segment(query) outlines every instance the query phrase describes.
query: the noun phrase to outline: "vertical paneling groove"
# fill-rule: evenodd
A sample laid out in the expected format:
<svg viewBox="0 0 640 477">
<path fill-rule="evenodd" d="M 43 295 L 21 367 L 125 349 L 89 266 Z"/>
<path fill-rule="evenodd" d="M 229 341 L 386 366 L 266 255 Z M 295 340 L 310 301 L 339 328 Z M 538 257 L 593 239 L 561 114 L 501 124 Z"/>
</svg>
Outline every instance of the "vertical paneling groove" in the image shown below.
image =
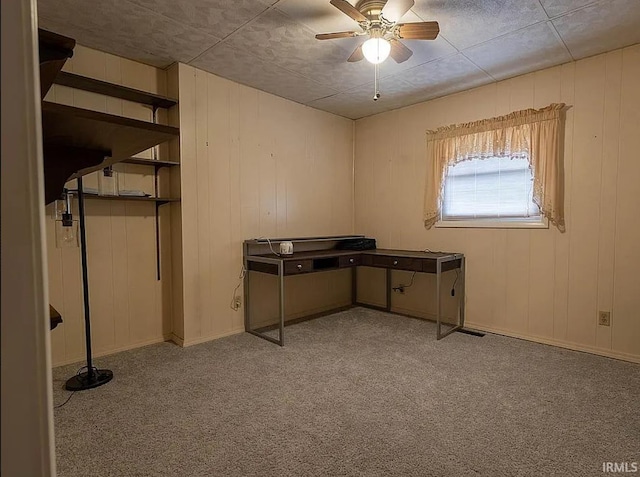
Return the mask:
<svg viewBox="0 0 640 477">
<path fill-rule="evenodd" d="M 383 246 L 422 248 L 460 250 L 468 256 L 468 274 L 467 325 L 481 329 L 640 362 L 640 323 L 637 319 L 640 302 L 635 276 L 640 265 L 640 223 L 636 220 L 640 206 L 640 163 L 636 160 L 640 146 L 640 90 L 633 85 L 640 73 L 640 45 L 634 46 L 514 78 L 406 108 L 358 120 L 355 137 L 355 190 L 356 232 L 374 235 Z M 421 225 L 422 202 L 418 208 L 402 200 L 403 189 L 424 186 L 408 179 L 414 165 L 424 162 L 424 145 L 409 149 L 414 161 L 404 161 L 404 143 L 418 140 L 426 130 L 450 124 L 485 118 L 531 107 L 540 108 L 554 102 L 565 102 L 570 108 L 566 111 L 564 147 L 566 234 L 553 227 L 547 230 L 515 230 L 433 229 L 426 232 Z M 396 305 L 419 315 L 425 313 L 425 307 L 409 294 L 395 299 Z M 358 292 L 374 303 L 379 292 L 373 284 L 367 288 L 363 280 Z M 611 328 L 597 325 L 598 309 L 612 311 Z M 383 131 L 390 140 L 381 146 L 378 139 Z M 393 150 L 387 150 L 386 145 L 394 143 Z M 398 142 L 395 131 L 401 131 Z"/>
<path fill-rule="evenodd" d="M 605 86 L 605 95 L 603 105 L 603 134 L 602 155 L 603 159 L 601 173 L 602 179 L 601 188 L 598 266 L 598 310 L 613 310 L 615 306 L 613 301 L 614 285 L 615 241 L 617 206 L 618 163 L 620 158 L 619 142 L 622 70 L 622 50 L 617 50 L 606 55 Z M 599 326 L 595 322 L 596 336 L 596 346 L 611 349 L 611 328 Z"/>
</svg>

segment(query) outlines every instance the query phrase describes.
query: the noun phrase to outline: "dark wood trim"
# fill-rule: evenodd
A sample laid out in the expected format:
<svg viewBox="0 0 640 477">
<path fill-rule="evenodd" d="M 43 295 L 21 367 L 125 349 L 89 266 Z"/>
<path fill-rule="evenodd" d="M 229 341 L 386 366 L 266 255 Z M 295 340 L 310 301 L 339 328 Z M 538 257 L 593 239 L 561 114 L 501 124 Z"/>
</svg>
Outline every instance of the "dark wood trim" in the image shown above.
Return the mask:
<svg viewBox="0 0 640 477">
<path fill-rule="evenodd" d="M 360 266 L 365 266 L 390 270 L 400 270 L 435 274 L 438 257 L 451 256 L 445 253 L 435 254 L 416 252 L 408 252 L 396 254 L 394 250 L 387 251 L 380 249 L 358 252 L 333 249 L 293 253 L 295 254 L 288 256 L 278 256 L 274 254 L 258 255 L 258 256 L 282 261 L 284 268 L 284 274 L 288 276 L 336 270 Z M 262 264 L 255 266 L 251 265 L 249 270 L 258 271 L 275 275 L 278 273 L 277 265 Z M 461 267 L 462 259 L 441 261 L 442 272 L 453 270 Z M 335 258 L 335 262 L 327 266 L 327 262 Z M 251 261 L 249 255 L 249 264 L 260 263 Z"/>
<path fill-rule="evenodd" d="M 55 78 L 55 83 L 60 85 L 122 99 L 161 108 L 170 108 L 178 104 L 177 100 L 163 96 L 123 86 L 110 83 L 96 79 L 67 72 L 61 71 Z"/>
<path fill-rule="evenodd" d="M 253 261 L 249 260 L 247 263 L 247 270 L 274 275 L 278 275 L 278 264 L 272 264 L 260 262 Z"/>
</svg>

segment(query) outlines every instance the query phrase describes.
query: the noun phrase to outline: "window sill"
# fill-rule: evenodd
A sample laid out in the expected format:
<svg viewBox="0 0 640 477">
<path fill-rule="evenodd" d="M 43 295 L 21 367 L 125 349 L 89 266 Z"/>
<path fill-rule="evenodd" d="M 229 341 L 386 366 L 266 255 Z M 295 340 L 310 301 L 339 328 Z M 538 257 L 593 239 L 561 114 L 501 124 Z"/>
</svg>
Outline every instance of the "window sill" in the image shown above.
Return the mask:
<svg viewBox="0 0 640 477">
<path fill-rule="evenodd" d="M 440 221 L 435 224 L 435 228 L 484 228 L 517 229 L 548 229 L 549 227 L 548 219 L 532 221 L 482 220 L 456 220 Z"/>
</svg>

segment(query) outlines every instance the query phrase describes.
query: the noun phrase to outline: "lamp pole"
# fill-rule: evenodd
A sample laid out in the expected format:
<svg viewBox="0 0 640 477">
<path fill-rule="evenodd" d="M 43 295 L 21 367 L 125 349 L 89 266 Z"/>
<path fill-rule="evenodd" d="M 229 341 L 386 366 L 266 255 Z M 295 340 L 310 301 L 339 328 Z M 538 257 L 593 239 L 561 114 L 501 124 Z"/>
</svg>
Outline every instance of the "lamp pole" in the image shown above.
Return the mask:
<svg viewBox="0 0 640 477">
<path fill-rule="evenodd" d="M 84 310 L 85 332 L 86 356 L 87 364 L 86 365 L 87 371 L 79 373 L 67 380 L 65 388 L 70 391 L 77 391 L 95 388 L 109 382 L 113 377 L 113 371 L 105 369 L 101 370 L 94 368 L 92 358 L 91 327 L 90 314 L 88 272 L 86 239 L 86 231 L 84 201 L 82 178 L 77 178 L 78 188 L 79 216 L 80 249 L 81 257 Z M 70 208 L 67 213 L 71 213 Z"/>
</svg>

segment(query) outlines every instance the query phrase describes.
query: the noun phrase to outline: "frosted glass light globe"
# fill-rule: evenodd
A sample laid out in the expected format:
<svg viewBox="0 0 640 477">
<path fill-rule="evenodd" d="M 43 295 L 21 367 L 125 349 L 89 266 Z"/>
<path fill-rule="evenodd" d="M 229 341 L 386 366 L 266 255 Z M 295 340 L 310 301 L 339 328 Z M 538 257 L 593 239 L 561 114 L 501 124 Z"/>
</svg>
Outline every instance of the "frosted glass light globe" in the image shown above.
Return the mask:
<svg viewBox="0 0 640 477">
<path fill-rule="evenodd" d="M 389 42 L 382 38 L 371 38 L 362 44 L 362 50 L 365 58 L 372 64 L 378 64 L 384 61 L 390 55 L 391 46 Z"/>
</svg>

